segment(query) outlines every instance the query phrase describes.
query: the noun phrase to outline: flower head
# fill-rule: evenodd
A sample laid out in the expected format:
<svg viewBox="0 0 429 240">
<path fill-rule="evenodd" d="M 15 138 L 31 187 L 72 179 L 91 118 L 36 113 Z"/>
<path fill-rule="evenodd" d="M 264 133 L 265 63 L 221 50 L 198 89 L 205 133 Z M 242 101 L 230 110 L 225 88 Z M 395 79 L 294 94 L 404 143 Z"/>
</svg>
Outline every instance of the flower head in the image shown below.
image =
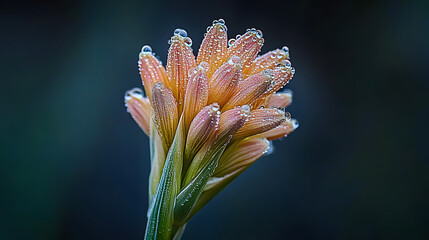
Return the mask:
<svg viewBox="0 0 429 240">
<path fill-rule="evenodd" d="M 125 99 L 128 110 L 138 124 L 151 139 L 152 166 L 151 181 L 155 190 L 150 191 L 151 205 L 148 224 L 167 224 L 180 227 L 214 196 L 267 151 L 269 147 L 269 141 L 283 137 L 292 132 L 299 124 L 284 110 L 292 101 L 291 91 L 278 92 L 291 80 L 295 72 L 290 61 L 289 49 L 285 47 L 258 56 L 264 42 L 262 32 L 253 28 L 234 39 L 228 39 L 225 20 L 215 20 L 207 30 L 196 58 L 191 47 L 193 43 L 184 29 L 176 29 L 170 40 L 166 68 L 154 55 L 150 46 L 144 46 L 139 56 L 138 65 L 146 97 L 136 89 L 128 91 Z M 168 221 L 164 222 L 159 219 L 164 215 L 151 214 L 155 211 L 162 211 Z M 145 236 L 157 235 L 156 230 L 148 229 Z M 171 204 L 170 208 L 164 209 L 162 204 Z M 174 234 L 174 226 L 168 234 Z"/>
</svg>

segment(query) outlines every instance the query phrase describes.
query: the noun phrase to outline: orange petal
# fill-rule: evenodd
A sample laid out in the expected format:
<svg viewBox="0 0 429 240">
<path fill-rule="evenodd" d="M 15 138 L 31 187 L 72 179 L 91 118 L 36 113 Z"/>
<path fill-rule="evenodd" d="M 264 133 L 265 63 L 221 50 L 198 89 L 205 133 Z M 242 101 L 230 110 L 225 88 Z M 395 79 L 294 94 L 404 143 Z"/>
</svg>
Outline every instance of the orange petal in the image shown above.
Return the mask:
<svg viewBox="0 0 429 240">
<path fill-rule="evenodd" d="M 279 93 L 276 93 L 271 95 L 267 97 L 265 104 L 266 107 L 282 107 L 284 108 L 288 106 L 292 103 L 292 91 L 290 90 Z"/>
<path fill-rule="evenodd" d="M 168 53 L 167 64 L 166 68 L 169 81 L 169 86 L 178 102 L 179 110 L 180 110 L 186 90 L 188 79 L 188 71 L 196 66 L 195 58 L 192 50 L 190 46 L 192 41 L 186 36 L 186 32 L 180 29 L 176 29 L 175 34 L 170 40 L 170 47 Z"/>
<path fill-rule="evenodd" d="M 271 90 L 272 93 L 276 92 L 282 88 L 284 86 L 292 79 L 294 71 L 294 67 L 293 69 L 289 64 L 285 65 L 279 66 L 274 69 L 274 76 L 275 80 L 273 88 Z"/>
<path fill-rule="evenodd" d="M 193 157 L 203 145 L 208 141 L 215 141 L 216 133 L 218 129 L 220 114 L 220 106 L 216 103 L 214 103 L 208 106 L 207 106 L 200 111 L 193 120 L 190 126 L 186 141 L 184 159 L 190 161 Z"/>
<path fill-rule="evenodd" d="M 163 82 L 157 82 L 154 86 L 152 92 L 152 99 L 151 103 L 152 107 L 152 117 L 155 123 L 156 127 L 163 142 L 164 146 L 164 150 L 168 150 L 173 140 L 177 126 L 178 122 L 178 117 L 177 104 L 175 99 L 171 90 L 164 86 Z"/>
<path fill-rule="evenodd" d="M 139 69 L 140 74 L 145 91 L 146 94 L 150 99 L 152 91 L 153 86 L 156 82 L 161 81 L 166 84 L 168 80 L 165 70 L 160 61 L 152 54 L 152 50 L 149 46 L 145 45 L 139 55 L 139 59 L 138 63 Z"/>
<path fill-rule="evenodd" d="M 210 64 L 210 68 L 207 73 L 210 78 L 215 71 L 222 63 L 227 51 L 227 29 L 225 25 L 223 20 L 219 21 L 214 21 L 213 26 L 209 27 L 207 32 L 203 40 L 197 56 L 197 64 L 205 61 Z"/>
<path fill-rule="evenodd" d="M 294 131 L 299 126 L 298 122 L 294 119 L 287 119 L 284 123 L 277 127 L 273 129 L 263 133 L 257 136 L 265 137 L 269 140 L 273 140 L 285 137 L 290 133 Z"/>
<path fill-rule="evenodd" d="M 259 72 L 265 69 L 273 69 L 278 65 L 282 63 L 282 61 L 287 60 L 289 56 L 287 51 L 278 49 L 271 51 L 259 57 L 247 68 L 243 74 L 247 77 L 248 76 Z"/>
<path fill-rule="evenodd" d="M 245 106 L 235 108 L 222 113 L 221 113 L 219 121 L 219 129 L 217 132 L 217 136 L 215 141 L 209 141 L 205 143 L 197 153 L 193 159 L 184 177 L 183 184 L 186 185 L 193 179 L 207 162 L 211 160 L 214 154 L 226 144 L 228 144 L 232 137 L 232 135 L 240 129 L 248 119 L 250 114 L 250 110 L 249 106 L 245 105 Z"/>
<path fill-rule="evenodd" d="M 208 68 L 208 64 L 205 61 L 198 65 L 199 66 L 189 71 L 189 80 L 186 91 L 183 106 L 183 111 L 185 132 L 193 119 L 200 111 L 203 107 L 207 105 L 208 95 L 209 91 L 208 80 L 206 72 Z"/>
<path fill-rule="evenodd" d="M 265 93 L 269 92 L 273 86 L 274 80 L 274 75 L 272 70 L 266 70 L 250 76 L 246 79 L 240 82 L 234 94 L 227 103 L 223 106 L 222 111 L 227 110 L 232 108 L 236 106 L 239 106 L 247 104 L 251 104 L 255 101 L 261 97 L 263 97 Z"/>
<path fill-rule="evenodd" d="M 253 135 L 259 134 L 270 130 L 277 127 L 281 124 L 286 120 L 284 111 L 279 109 L 271 108 L 262 108 L 264 109 L 259 109 L 251 111 L 251 115 L 249 119 L 242 128 L 241 128 L 234 134 L 233 139 L 236 140 L 243 139 Z"/>
<path fill-rule="evenodd" d="M 146 133 L 146 135 L 150 136 L 150 117 L 151 109 L 149 99 L 142 96 L 142 90 L 138 88 L 133 89 L 126 92 L 125 100 L 126 106 L 128 110 L 133 118 L 144 132 Z"/>
<path fill-rule="evenodd" d="M 268 140 L 264 138 L 248 138 L 234 143 L 226 149 L 219 161 L 218 166 L 215 171 L 213 175 L 215 177 L 222 177 L 232 173 L 238 170 L 238 169 L 247 168 L 252 164 L 259 158 L 268 150 L 270 145 Z"/>
<path fill-rule="evenodd" d="M 248 105 L 243 105 L 245 106 L 235 108 L 224 112 L 220 115 L 219 132 L 217 143 L 218 145 L 222 145 L 231 139 L 233 134 L 235 134 L 245 123 L 249 118 L 251 114 L 250 109 Z"/>
<path fill-rule="evenodd" d="M 241 62 L 240 58 L 236 56 L 233 56 L 219 68 L 215 72 L 209 82 L 210 87 L 209 98 L 209 103 L 214 102 L 218 102 L 222 106 L 227 102 L 235 91 L 238 84 L 242 79 L 242 69 Z"/>
<path fill-rule="evenodd" d="M 252 62 L 257 56 L 259 52 L 263 45 L 264 40 L 262 37 L 262 33 L 258 30 L 250 29 L 243 35 L 237 39 L 229 46 L 227 54 L 225 60 L 235 55 L 241 58 L 243 66 L 243 71 L 250 66 Z"/>
</svg>

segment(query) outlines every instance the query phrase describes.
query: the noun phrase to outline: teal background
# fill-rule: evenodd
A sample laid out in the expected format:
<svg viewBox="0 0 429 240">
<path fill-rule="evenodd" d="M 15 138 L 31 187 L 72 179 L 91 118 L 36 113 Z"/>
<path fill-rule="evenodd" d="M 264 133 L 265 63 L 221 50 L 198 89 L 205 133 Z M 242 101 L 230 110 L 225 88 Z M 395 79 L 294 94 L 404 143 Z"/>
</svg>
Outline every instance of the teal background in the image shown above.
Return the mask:
<svg viewBox="0 0 429 240">
<path fill-rule="evenodd" d="M 149 44 L 165 64 L 168 46 L 167 41 L 177 26 L 186 29 L 193 42 L 193 50 L 197 52 L 206 28 L 214 19 L 225 18 L 230 38 L 248 29 L 254 27 L 263 30 L 265 41 L 262 53 L 286 45 L 290 48 L 292 65 L 296 68 L 296 75 L 288 87 L 294 91 L 294 102 L 288 110 L 300 123 L 300 128 L 285 139 L 274 142 L 275 152 L 259 160 L 189 222 L 183 239 L 429 239 L 428 119 L 429 5 L 423 1 L 222 1 L 195 1 L 16 1 L 3 4 L 0 11 L 1 32 L 0 147 L 0 240 L 35 239 L 142 239 L 146 222 L 149 158 L 148 139 L 133 121 L 124 107 L 123 94 L 127 90 L 141 85 L 136 62 L 142 45 Z"/>
</svg>

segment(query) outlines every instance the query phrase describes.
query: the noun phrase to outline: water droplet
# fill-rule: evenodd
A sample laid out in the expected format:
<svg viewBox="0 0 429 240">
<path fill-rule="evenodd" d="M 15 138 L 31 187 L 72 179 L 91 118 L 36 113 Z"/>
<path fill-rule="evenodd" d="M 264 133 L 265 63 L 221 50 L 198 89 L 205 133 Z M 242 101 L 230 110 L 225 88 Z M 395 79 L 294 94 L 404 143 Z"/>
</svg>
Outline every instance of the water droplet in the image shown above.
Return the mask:
<svg viewBox="0 0 429 240">
<path fill-rule="evenodd" d="M 281 62 L 283 63 L 282 64 L 286 67 L 290 68 L 291 66 L 291 65 L 290 61 L 286 60 L 285 60 Z"/>
<path fill-rule="evenodd" d="M 294 129 L 297 129 L 299 127 L 299 123 L 296 119 L 292 119 L 292 125 Z"/>
<path fill-rule="evenodd" d="M 229 39 L 228 44 L 228 46 L 232 46 L 235 42 L 236 40 L 232 38 L 233 39 Z"/>
<path fill-rule="evenodd" d="M 174 31 L 174 35 L 180 36 L 183 37 L 187 37 L 187 32 L 184 30 L 179 28 Z"/>
<path fill-rule="evenodd" d="M 142 53 L 152 53 L 152 48 L 148 45 L 144 45 L 141 50 Z"/>
<path fill-rule="evenodd" d="M 240 33 L 239 35 L 238 33 L 235 38 L 238 39 L 241 37 Z"/>
<path fill-rule="evenodd" d="M 221 24 L 225 24 L 225 20 L 224 19 L 220 19 L 217 21 Z"/>
<path fill-rule="evenodd" d="M 290 120 L 291 118 L 291 114 L 289 112 L 285 112 L 285 114 L 286 120 Z"/>
<path fill-rule="evenodd" d="M 286 54 L 286 58 L 289 59 L 290 57 L 289 48 L 287 46 L 283 46 L 281 50 Z"/>
<path fill-rule="evenodd" d="M 293 76 L 295 73 L 295 68 L 291 67 L 291 72 Z"/>
<path fill-rule="evenodd" d="M 210 26 L 208 26 L 206 30 L 206 32 L 209 32 L 210 31 L 212 27 Z"/>
<path fill-rule="evenodd" d="M 219 111 L 220 107 L 218 103 L 216 102 L 212 104 L 212 111 L 213 111 L 217 113 Z"/>
<path fill-rule="evenodd" d="M 128 100 L 132 97 L 141 98 L 143 97 L 143 93 L 142 89 L 138 88 L 133 88 L 133 89 L 126 91 L 125 96 L 125 103 Z"/>
<path fill-rule="evenodd" d="M 268 147 L 264 154 L 264 156 L 266 156 L 272 154 L 274 151 L 274 144 L 273 146 L 272 141 L 269 141 L 268 143 Z"/>
<path fill-rule="evenodd" d="M 262 38 L 263 36 L 263 34 L 261 30 L 256 30 L 256 35 L 258 38 Z"/>
<path fill-rule="evenodd" d="M 202 62 L 197 66 L 201 69 L 202 69 L 207 72 L 208 71 L 210 67 L 208 63 L 206 62 Z"/>
<path fill-rule="evenodd" d="M 192 46 L 192 42 L 191 38 L 187 37 L 185 37 L 184 40 L 185 44 L 190 47 Z"/>
<path fill-rule="evenodd" d="M 289 95 L 292 97 L 293 95 L 293 91 L 290 89 L 283 89 L 283 91 L 281 93 Z"/>
<path fill-rule="evenodd" d="M 283 46 L 281 50 L 285 52 L 289 52 L 289 48 L 287 46 Z"/>
</svg>

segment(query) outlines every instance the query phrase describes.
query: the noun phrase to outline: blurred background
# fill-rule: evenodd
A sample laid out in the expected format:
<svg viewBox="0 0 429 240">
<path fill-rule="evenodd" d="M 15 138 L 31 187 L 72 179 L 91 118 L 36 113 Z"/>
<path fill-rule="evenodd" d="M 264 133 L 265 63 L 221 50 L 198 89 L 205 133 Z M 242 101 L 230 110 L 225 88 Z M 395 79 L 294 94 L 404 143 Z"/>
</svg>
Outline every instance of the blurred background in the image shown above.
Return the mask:
<svg viewBox="0 0 429 240">
<path fill-rule="evenodd" d="M 1 35 L 0 148 L 0 239 L 142 239 L 146 223 L 149 158 L 148 139 L 125 110 L 123 99 L 124 91 L 141 85 L 137 67 L 138 54 L 143 45 L 149 44 L 165 64 L 169 38 L 176 27 L 184 28 L 193 40 L 193 49 L 196 54 L 206 28 L 214 19 L 225 18 L 230 38 L 243 33 L 248 28 L 254 27 L 263 31 L 265 42 L 262 53 L 288 45 L 296 75 L 287 88 L 294 90 L 294 102 L 288 110 L 301 126 L 284 140 L 274 142 L 275 152 L 259 160 L 191 220 L 182 239 L 429 239 L 429 153 L 428 149 L 429 31 L 429 5 L 427 1 L 237 1 L 104 1 L 39 1 L 6 3 L 0 9 Z"/>
</svg>

